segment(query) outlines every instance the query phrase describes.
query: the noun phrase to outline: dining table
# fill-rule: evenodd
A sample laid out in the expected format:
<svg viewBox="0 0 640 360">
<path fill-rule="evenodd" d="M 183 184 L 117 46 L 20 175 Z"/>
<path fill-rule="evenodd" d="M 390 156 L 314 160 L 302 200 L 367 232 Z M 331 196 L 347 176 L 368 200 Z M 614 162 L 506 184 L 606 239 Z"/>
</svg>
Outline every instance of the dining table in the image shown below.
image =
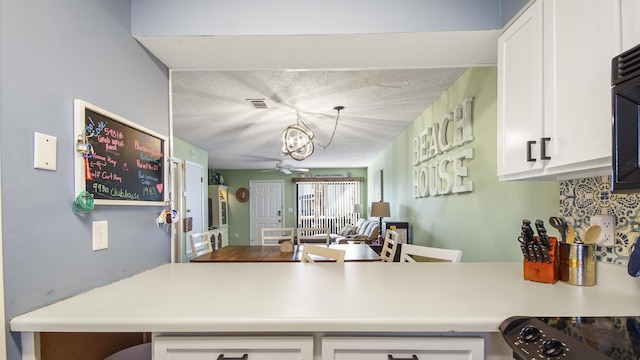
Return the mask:
<svg viewBox="0 0 640 360">
<path fill-rule="evenodd" d="M 302 250 L 303 245 L 295 245 L 292 252 L 282 252 L 280 246 L 275 245 L 269 246 L 226 246 L 211 252 L 192 258 L 190 262 L 300 262 Z M 380 255 L 369 246 L 364 244 L 344 244 L 316 245 L 317 246 L 327 246 L 331 248 L 345 251 L 344 262 L 367 261 L 381 261 Z M 314 256 L 314 261 L 334 261 L 334 260 L 318 257 L 317 260 Z"/>
</svg>

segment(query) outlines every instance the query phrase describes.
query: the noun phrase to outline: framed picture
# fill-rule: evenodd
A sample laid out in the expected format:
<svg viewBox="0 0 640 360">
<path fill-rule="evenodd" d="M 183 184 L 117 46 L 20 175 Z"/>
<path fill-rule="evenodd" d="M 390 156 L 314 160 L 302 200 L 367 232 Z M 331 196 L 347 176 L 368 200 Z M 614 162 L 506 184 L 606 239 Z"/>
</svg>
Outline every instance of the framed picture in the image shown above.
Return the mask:
<svg viewBox="0 0 640 360">
<path fill-rule="evenodd" d="M 380 170 L 374 174 L 374 201 L 383 201 L 383 171 L 382 169 Z"/>
<path fill-rule="evenodd" d="M 74 99 L 74 127 L 77 138 L 75 160 L 75 185 L 76 195 L 86 191 L 93 195 L 96 205 L 138 205 L 161 206 L 168 200 L 166 187 L 167 171 L 165 164 L 167 153 L 167 138 L 160 134 L 80 99 Z"/>
</svg>

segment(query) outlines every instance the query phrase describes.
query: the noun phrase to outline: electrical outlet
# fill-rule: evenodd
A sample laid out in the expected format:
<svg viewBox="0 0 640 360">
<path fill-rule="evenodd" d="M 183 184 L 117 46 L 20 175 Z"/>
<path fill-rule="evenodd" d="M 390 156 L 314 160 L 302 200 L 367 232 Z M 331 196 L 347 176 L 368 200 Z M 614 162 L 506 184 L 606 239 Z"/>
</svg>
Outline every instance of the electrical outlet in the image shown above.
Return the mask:
<svg viewBox="0 0 640 360">
<path fill-rule="evenodd" d="M 596 241 L 596 244 L 603 246 L 615 246 L 615 221 L 613 216 L 609 215 L 596 215 L 591 217 L 590 222 L 591 225 L 599 225 L 601 228 L 601 232 L 599 237 Z"/>
<path fill-rule="evenodd" d="M 94 221 L 93 224 L 92 229 L 93 247 L 93 251 L 101 250 L 108 248 L 108 221 Z"/>
</svg>

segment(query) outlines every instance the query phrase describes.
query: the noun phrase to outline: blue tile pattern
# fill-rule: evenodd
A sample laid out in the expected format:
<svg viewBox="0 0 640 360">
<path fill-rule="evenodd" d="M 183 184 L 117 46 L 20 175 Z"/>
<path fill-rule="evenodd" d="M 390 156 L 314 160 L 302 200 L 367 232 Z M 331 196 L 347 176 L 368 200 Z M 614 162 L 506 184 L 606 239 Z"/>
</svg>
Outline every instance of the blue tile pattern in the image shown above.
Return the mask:
<svg viewBox="0 0 640 360">
<path fill-rule="evenodd" d="M 560 215 L 575 228 L 577 235 L 581 236 L 590 224 L 590 219 L 592 215 L 608 214 L 614 216 L 616 227 L 615 246 L 596 246 L 598 260 L 625 265 L 636 241 L 640 236 L 640 194 L 612 194 L 610 190 L 611 186 L 611 176 L 603 176 L 560 181 Z"/>
</svg>

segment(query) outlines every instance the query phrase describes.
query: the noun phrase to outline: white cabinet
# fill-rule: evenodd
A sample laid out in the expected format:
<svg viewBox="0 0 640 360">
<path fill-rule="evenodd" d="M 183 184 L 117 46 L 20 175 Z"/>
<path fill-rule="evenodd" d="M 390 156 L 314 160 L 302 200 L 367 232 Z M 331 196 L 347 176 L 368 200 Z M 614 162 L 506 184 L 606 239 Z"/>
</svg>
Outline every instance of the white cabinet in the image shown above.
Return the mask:
<svg viewBox="0 0 640 360">
<path fill-rule="evenodd" d="M 484 360 L 484 337 L 450 336 L 323 336 L 305 335 L 279 336 L 259 335 L 243 336 L 211 335 L 185 335 L 155 334 L 153 338 L 153 348 L 154 360 L 202 360 L 221 359 L 272 360 L 312 360 L 316 359 L 327 360 L 376 360 L 401 359 L 411 358 L 415 354 L 420 360 L 437 359 L 460 360 Z M 314 340 L 316 346 L 314 355 Z"/>
<path fill-rule="evenodd" d="M 621 15 L 620 0 L 537 0 L 499 37 L 498 78 L 498 175 L 504 180 L 539 178 L 551 180 L 576 176 L 608 174 L 611 167 L 611 101 L 610 88 L 611 58 L 621 51 Z"/>
<path fill-rule="evenodd" d="M 246 355 L 246 360 L 313 360 L 313 336 L 292 336 L 288 337 L 280 336 L 199 336 L 155 336 L 153 340 L 153 360 L 193 360 L 232 359 L 237 360 L 242 359 Z"/>
<path fill-rule="evenodd" d="M 465 360 L 484 360 L 484 339 L 469 337 L 375 337 L 323 337 L 322 342 L 322 360 L 376 360 L 399 359 L 410 359 L 415 354 L 419 360 L 436 359 Z"/>
<path fill-rule="evenodd" d="M 226 226 L 222 228 L 209 230 L 209 236 L 213 249 L 216 250 L 229 245 L 228 229 Z"/>
<path fill-rule="evenodd" d="M 208 185 L 208 195 L 211 202 L 210 210 L 211 223 L 210 225 L 214 228 L 219 228 L 228 227 L 228 187 L 223 185 Z"/>
<path fill-rule="evenodd" d="M 499 38 L 498 47 L 498 176 L 542 169 L 542 162 L 527 162 L 527 141 L 534 141 L 543 137 L 543 104 L 542 81 L 543 77 L 542 20 L 542 1 L 539 0 L 531 5 Z"/>
</svg>

